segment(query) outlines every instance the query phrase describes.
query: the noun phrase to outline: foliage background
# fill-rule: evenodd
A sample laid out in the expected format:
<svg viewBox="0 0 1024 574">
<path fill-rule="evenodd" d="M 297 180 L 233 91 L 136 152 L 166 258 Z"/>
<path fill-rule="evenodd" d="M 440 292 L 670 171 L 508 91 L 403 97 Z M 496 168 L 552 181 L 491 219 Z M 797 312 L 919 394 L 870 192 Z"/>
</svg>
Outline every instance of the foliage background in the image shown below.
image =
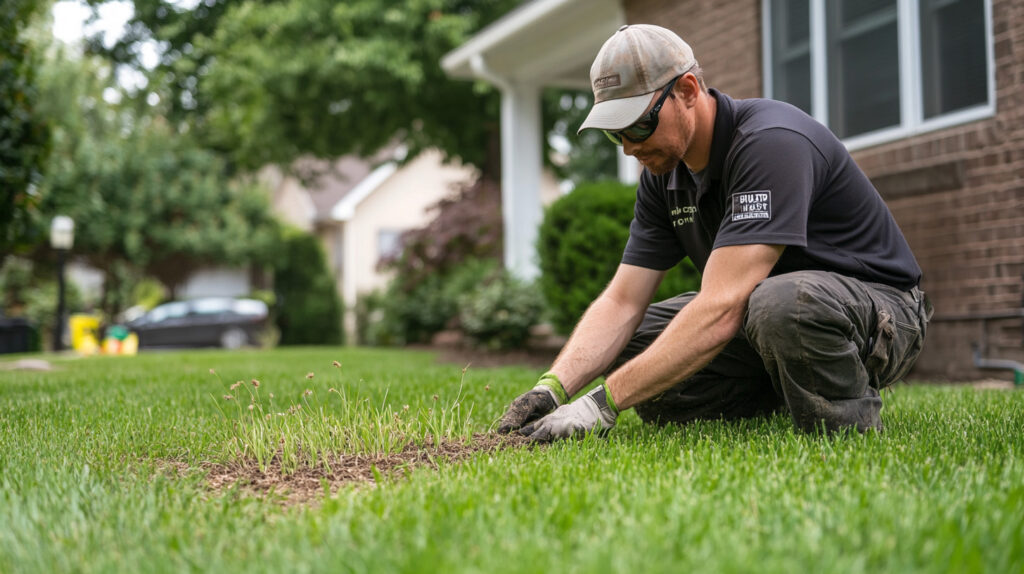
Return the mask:
<svg viewBox="0 0 1024 574">
<path fill-rule="evenodd" d="M 293 229 L 286 229 L 282 239 L 282 251 L 274 272 L 274 279 L 276 307 L 276 321 L 280 334 L 280 345 L 320 344 L 338 345 L 343 343 L 342 321 L 343 315 L 343 306 L 332 275 L 327 267 L 323 249 L 315 236 Z"/>
<path fill-rule="evenodd" d="M 34 0 L 4 0 L 0 5 L 0 265 L 5 255 L 16 248 L 24 249 L 31 243 L 29 213 L 38 199 L 35 188 L 50 148 L 50 124 L 36 107 L 37 91 L 35 68 L 40 59 L 39 54 L 20 35 L 21 31 L 45 3 Z"/>
</svg>

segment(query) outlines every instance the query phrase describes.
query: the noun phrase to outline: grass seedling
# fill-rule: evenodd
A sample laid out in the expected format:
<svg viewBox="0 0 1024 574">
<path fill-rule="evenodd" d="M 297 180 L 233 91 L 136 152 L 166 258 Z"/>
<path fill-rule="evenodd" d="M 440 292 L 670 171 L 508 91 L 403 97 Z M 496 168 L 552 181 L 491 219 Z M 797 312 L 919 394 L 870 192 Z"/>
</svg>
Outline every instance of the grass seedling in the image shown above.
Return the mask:
<svg viewBox="0 0 1024 574">
<path fill-rule="evenodd" d="M 301 466 L 331 468 L 331 458 L 341 454 L 394 454 L 412 446 L 419 448 L 438 448 L 449 440 L 469 440 L 474 426 L 472 405 L 463 409 L 463 391 L 467 367 L 463 369 L 458 389 L 453 400 L 444 403 L 438 394 L 432 394 L 430 405 L 411 410 L 408 404 L 395 411 L 388 401 L 388 389 L 379 405 L 359 395 L 358 384 L 348 384 L 341 374 L 339 361 L 334 364 L 339 374 L 334 386 L 318 392 L 314 387 L 306 388 L 290 405 L 276 404 L 273 392 L 265 399 L 261 396 L 259 380 L 253 379 L 249 385 L 240 380 L 228 386 L 227 393 L 214 400 L 218 410 L 230 426 L 227 457 L 240 462 L 254 461 L 263 472 L 277 458 L 284 473 L 293 472 Z M 311 371 L 304 376 L 307 381 L 312 381 L 316 375 Z M 211 368 L 211 373 L 223 384 L 216 372 Z"/>
</svg>

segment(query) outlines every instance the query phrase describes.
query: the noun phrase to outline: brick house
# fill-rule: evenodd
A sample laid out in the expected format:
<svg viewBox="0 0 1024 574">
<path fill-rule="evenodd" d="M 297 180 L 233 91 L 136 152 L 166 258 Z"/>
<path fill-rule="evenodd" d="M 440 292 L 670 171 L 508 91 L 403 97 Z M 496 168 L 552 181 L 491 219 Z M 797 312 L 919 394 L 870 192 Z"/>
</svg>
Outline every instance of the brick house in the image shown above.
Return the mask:
<svg viewBox="0 0 1024 574">
<path fill-rule="evenodd" d="M 709 84 L 736 98 L 773 97 L 800 106 L 839 135 L 889 205 L 924 270 L 923 285 L 936 309 L 926 346 L 914 372 L 919 377 L 962 379 L 1013 375 L 1008 370 L 979 370 L 974 363 L 974 346 L 982 343 L 983 356 L 1024 362 L 1024 138 L 1024 0 L 537 0 L 527 3 L 447 56 L 442 64 L 451 75 L 500 80 L 506 101 L 520 98 L 534 86 L 587 86 L 588 65 L 603 41 L 622 23 L 651 23 L 673 29 L 692 45 Z M 517 62 L 508 54 L 554 53 L 546 67 Z M 525 104 L 511 101 L 505 107 L 528 110 Z M 619 170 L 628 182 L 633 176 L 628 168 Z M 518 124 L 538 121 L 517 116 Z"/>
</svg>

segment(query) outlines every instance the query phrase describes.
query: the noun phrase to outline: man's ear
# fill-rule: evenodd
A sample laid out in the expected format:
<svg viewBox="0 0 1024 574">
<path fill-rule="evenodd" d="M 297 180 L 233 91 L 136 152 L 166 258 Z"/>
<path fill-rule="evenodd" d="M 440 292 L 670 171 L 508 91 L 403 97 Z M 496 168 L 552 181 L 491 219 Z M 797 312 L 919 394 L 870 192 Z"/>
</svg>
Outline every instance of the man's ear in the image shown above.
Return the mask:
<svg viewBox="0 0 1024 574">
<path fill-rule="evenodd" d="M 673 88 L 673 96 L 678 96 L 687 107 L 691 107 L 695 105 L 699 94 L 701 90 L 699 82 L 695 75 L 691 73 L 687 73 L 677 80 Z"/>
</svg>

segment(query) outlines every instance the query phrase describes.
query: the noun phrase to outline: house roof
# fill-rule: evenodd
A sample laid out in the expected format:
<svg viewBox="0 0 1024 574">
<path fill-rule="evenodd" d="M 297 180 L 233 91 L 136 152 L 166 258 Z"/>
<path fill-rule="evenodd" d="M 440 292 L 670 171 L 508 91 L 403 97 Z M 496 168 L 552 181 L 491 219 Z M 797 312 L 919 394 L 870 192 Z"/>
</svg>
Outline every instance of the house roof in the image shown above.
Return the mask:
<svg viewBox="0 0 1024 574">
<path fill-rule="evenodd" d="M 333 161 L 309 158 L 297 161 L 292 167 L 292 173 L 297 176 L 310 204 L 310 216 L 314 224 L 327 223 L 340 220 L 333 215 L 337 205 L 347 199 L 351 205 L 353 195 L 359 195 L 358 203 L 383 182 L 381 168 L 391 165 L 389 175 L 395 171 L 395 160 L 399 161 L 404 158 L 405 150 L 404 146 L 389 146 L 371 158 L 364 158 L 354 155 L 343 156 Z"/>
<path fill-rule="evenodd" d="M 330 165 L 323 164 L 319 166 L 319 173 L 315 176 L 304 186 L 308 191 L 316 212 L 315 220 L 320 221 L 331 219 L 331 212 L 336 204 L 352 192 L 374 169 L 374 164 L 369 160 L 355 156 L 345 156 L 336 160 Z"/>
<path fill-rule="evenodd" d="M 392 160 L 377 167 L 353 187 L 330 208 L 329 218 L 334 221 L 347 221 L 354 217 L 356 207 L 397 171 L 398 163 Z"/>
<path fill-rule="evenodd" d="M 442 57 L 441 66 L 449 75 L 459 78 L 481 78 L 500 85 L 504 82 L 583 89 L 589 89 L 589 69 L 595 55 L 608 37 L 626 20 L 619 0 L 534 0 L 524 4 L 482 30 L 465 43 Z"/>
</svg>

